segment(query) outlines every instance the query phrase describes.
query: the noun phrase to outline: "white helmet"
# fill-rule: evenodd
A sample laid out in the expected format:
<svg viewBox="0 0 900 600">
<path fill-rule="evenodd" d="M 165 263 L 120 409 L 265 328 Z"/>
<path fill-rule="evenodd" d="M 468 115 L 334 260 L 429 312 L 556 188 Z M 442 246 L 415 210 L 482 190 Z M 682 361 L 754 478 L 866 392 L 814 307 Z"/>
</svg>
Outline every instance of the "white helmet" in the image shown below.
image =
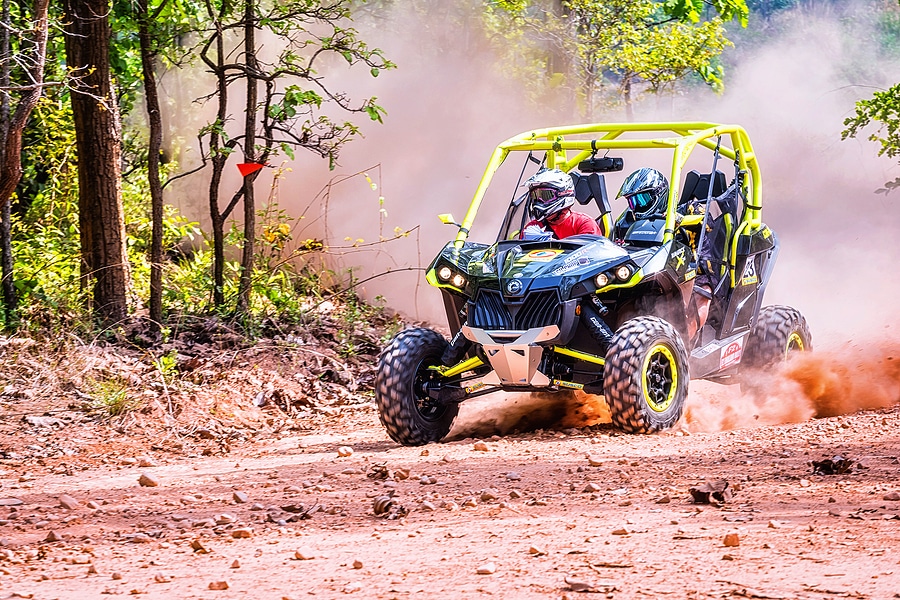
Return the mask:
<svg viewBox="0 0 900 600">
<path fill-rule="evenodd" d="M 528 196 L 529 210 L 535 219 L 542 221 L 574 205 L 575 199 L 575 193 L 573 181 L 568 174 L 559 169 L 543 168 L 524 183 L 528 188 Z"/>
</svg>

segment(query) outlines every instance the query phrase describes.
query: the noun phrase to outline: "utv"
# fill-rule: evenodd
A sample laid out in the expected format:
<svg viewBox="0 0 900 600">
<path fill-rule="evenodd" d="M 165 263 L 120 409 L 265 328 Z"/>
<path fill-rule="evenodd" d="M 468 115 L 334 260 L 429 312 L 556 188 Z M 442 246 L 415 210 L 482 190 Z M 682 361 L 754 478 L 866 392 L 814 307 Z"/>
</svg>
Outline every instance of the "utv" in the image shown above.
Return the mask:
<svg viewBox="0 0 900 600">
<path fill-rule="evenodd" d="M 463 400 L 497 391 L 581 391 L 605 396 L 615 426 L 627 432 L 648 433 L 672 427 L 682 415 L 691 377 L 737 384 L 741 375 L 786 360 L 790 353 L 811 350 L 811 336 L 804 318 L 797 310 L 783 306 L 760 307 L 780 247 L 774 233 L 762 221 L 762 181 L 757 159 L 745 130 L 738 125 L 687 123 L 598 124 L 560 127 L 525 133 L 505 141 L 495 149 L 462 223 L 454 223 L 451 215 L 440 215 L 443 222 L 458 226 L 458 232 L 428 267 L 426 281 L 441 290 L 453 343 L 431 328 L 402 330 L 380 354 L 374 395 L 381 420 L 392 440 L 404 445 L 423 445 L 446 437 Z M 494 243 L 468 242 L 469 233 L 495 172 L 514 151 L 525 158 L 517 189 L 530 168 L 556 168 L 571 174 L 577 202 L 592 211 L 606 236 L 586 235 L 543 241 L 520 240 L 520 233 L 532 217 L 525 194 L 514 193 Z M 638 154 L 636 168 L 649 156 L 668 151 L 662 173 L 668 173 L 669 193 L 664 213 L 640 220 L 627 208 L 614 222 L 606 179 L 623 170 L 626 155 Z M 691 341 L 687 337 L 693 283 L 699 272 L 711 274 L 716 282 L 707 322 Z M 730 178 L 718 167 L 732 163 Z M 688 170 L 700 157 L 702 168 Z"/>
</svg>

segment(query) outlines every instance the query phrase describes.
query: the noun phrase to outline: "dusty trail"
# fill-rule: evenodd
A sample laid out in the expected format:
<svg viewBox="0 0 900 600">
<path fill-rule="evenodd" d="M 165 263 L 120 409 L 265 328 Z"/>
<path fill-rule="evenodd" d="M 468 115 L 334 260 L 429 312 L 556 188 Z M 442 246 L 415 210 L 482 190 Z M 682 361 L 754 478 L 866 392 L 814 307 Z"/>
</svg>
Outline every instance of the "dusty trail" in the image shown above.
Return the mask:
<svg viewBox="0 0 900 600">
<path fill-rule="evenodd" d="M 141 595 L 150 598 L 298 598 L 307 596 L 377 598 L 573 598 L 581 585 L 613 598 L 718 598 L 732 596 L 770 598 L 893 598 L 900 592 L 900 484 L 896 481 L 900 454 L 900 410 L 896 407 L 787 425 L 760 426 L 723 432 L 626 437 L 601 424 L 580 429 L 530 430 L 477 442 L 473 437 L 421 448 L 400 448 L 387 440 L 370 406 L 344 411 L 317 434 L 292 433 L 238 446 L 225 456 L 179 456 L 136 445 L 124 454 L 111 442 L 103 452 L 50 459 L 0 461 L 0 597 L 95 598 L 103 594 Z M 719 507 L 692 504 L 689 487 L 721 477 L 737 489 L 733 499 Z M 854 469 L 841 475 L 814 475 L 810 462 L 837 454 L 854 460 Z M 392 492 L 395 519 L 373 515 L 373 499 Z M 75 424 L 61 430 L 40 432 L 41 438 L 81 435 Z M 139 475 L 149 474 L 159 486 L 140 487 Z M 729 533 L 737 533 L 739 546 L 724 545 Z M 467 422 L 483 425 L 474 409 Z M 338 456 L 341 447 L 353 448 L 351 456 Z"/>
</svg>

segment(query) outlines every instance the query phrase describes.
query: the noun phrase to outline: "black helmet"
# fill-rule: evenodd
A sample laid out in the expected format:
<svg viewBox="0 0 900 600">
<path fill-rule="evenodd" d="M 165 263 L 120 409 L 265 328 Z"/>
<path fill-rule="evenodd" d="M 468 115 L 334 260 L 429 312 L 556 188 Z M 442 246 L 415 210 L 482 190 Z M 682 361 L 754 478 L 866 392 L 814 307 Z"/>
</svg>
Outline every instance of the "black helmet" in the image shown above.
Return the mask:
<svg viewBox="0 0 900 600">
<path fill-rule="evenodd" d="M 561 170 L 543 168 L 524 183 L 528 188 L 528 197 L 529 209 L 534 218 L 540 221 L 544 220 L 574 205 L 575 199 L 574 185 L 570 176 Z"/>
<path fill-rule="evenodd" d="M 618 192 L 617 197 L 623 196 L 627 199 L 629 207 L 637 218 L 645 218 L 655 213 L 662 213 L 661 208 L 665 206 L 668 196 L 669 187 L 668 182 L 664 175 L 657 170 L 652 168 L 645 167 L 635 171 L 626 178 Z"/>
</svg>

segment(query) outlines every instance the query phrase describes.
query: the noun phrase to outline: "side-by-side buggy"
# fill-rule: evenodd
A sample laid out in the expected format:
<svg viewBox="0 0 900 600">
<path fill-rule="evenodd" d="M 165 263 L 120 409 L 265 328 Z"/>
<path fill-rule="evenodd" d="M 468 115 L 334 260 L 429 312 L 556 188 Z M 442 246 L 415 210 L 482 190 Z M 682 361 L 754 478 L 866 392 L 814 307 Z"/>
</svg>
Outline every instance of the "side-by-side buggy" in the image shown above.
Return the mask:
<svg viewBox="0 0 900 600">
<path fill-rule="evenodd" d="M 790 352 L 811 350 L 811 337 L 804 317 L 792 307 L 760 305 L 780 247 L 774 232 L 762 222 L 762 177 L 748 134 L 740 126 L 708 123 L 586 124 L 538 130 L 513 137 L 496 147 L 461 224 L 442 214 L 459 231 L 428 267 L 426 281 L 441 290 L 453 342 L 431 329 L 419 328 L 399 332 L 380 357 L 374 393 L 381 420 L 391 438 L 404 446 L 425 444 L 446 437 L 463 400 L 497 391 L 579 391 L 605 396 L 614 424 L 627 432 L 646 433 L 671 427 L 681 417 L 691 377 L 737 383 L 742 376 L 786 359 Z M 551 167 L 571 174 L 578 209 L 595 216 L 604 235 L 583 235 L 539 241 L 522 240 L 521 231 L 534 216 L 520 187 L 529 172 Z M 670 183 L 666 205 L 660 212 L 642 219 L 626 208 L 615 220 L 606 180 L 666 152 L 664 172 Z M 515 152 L 525 161 L 496 239 L 491 244 L 469 241 L 469 234 L 496 171 Z M 706 324 L 689 339 L 694 282 L 702 272 L 714 283 Z"/>
</svg>

